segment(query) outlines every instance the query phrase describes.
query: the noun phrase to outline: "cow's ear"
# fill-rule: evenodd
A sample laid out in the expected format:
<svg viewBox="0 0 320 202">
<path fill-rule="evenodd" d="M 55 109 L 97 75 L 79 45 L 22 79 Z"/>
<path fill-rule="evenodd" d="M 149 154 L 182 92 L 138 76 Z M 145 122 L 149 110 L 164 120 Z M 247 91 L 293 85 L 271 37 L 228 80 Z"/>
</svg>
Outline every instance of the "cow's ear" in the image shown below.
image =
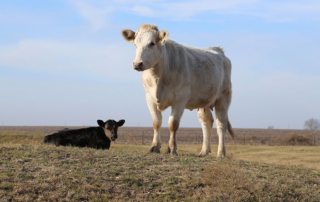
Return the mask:
<svg viewBox="0 0 320 202">
<path fill-rule="evenodd" d="M 97 120 L 98 125 L 101 127 L 105 127 L 105 123 L 101 120 Z"/>
<path fill-rule="evenodd" d="M 161 30 L 159 34 L 159 42 L 161 43 L 165 42 L 165 41 L 168 37 L 169 34 L 168 31 L 164 30 Z"/>
<path fill-rule="evenodd" d="M 121 119 L 123 120 L 119 120 L 117 123 L 118 127 L 122 126 L 125 122 L 125 120 Z"/>
<path fill-rule="evenodd" d="M 134 43 L 135 36 L 135 32 L 129 29 L 125 29 L 121 31 L 121 34 L 125 40 L 131 43 Z"/>
</svg>

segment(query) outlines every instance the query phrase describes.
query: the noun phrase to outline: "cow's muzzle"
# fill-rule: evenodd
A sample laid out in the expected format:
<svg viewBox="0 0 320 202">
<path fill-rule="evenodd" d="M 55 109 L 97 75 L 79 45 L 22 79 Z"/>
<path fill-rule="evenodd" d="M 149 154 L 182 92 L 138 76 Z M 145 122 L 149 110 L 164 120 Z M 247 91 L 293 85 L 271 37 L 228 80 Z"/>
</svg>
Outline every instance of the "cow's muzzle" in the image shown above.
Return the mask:
<svg viewBox="0 0 320 202">
<path fill-rule="evenodd" d="M 143 63 L 141 62 L 136 62 L 138 63 L 134 62 L 133 63 L 133 69 L 139 71 L 143 71 Z"/>
<path fill-rule="evenodd" d="M 114 141 L 117 139 L 117 135 L 112 135 L 111 140 Z"/>
</svg>

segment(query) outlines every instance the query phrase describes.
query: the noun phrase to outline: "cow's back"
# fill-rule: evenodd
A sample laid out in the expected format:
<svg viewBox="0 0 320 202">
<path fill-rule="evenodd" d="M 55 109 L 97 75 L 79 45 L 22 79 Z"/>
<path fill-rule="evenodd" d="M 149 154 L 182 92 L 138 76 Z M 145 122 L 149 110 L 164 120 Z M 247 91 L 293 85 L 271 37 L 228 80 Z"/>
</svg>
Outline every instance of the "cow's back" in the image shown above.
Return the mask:
<svg viewBox="0 0 320 202">
<path fill-rule="evenodd" d="M 229 59 L 224 54 L 223 49 L 219 47 L 196 48 L 180 44 L 170 40 L 166 43 L 166 47 L 169 54 L 167 63 L 169 66 L 165 76 L 174 78 L 173 81 L 174 86 L 185 85 L 189 85 L 190 89 L 190 97 L 187 103 L 186 108 L 192 109 L 196 108 L 205 107 L 216 100 L 222 92 L 229 88 L 231 83 L 230 74 L 231 76 L 231 64 Z"/>
</svg>

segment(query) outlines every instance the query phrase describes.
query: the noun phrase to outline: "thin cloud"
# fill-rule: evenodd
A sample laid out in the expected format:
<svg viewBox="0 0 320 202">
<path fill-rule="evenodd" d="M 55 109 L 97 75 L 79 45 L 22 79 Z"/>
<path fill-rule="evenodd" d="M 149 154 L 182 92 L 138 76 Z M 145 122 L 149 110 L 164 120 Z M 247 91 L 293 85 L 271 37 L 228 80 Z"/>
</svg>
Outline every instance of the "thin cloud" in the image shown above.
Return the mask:
<svg viewBox="0 0 320 202">
<path fill-rule="evenodd" d="M 115 10 L 111 7 L 105 6 L 101 7 L 97 7 L 85 2 L 79 1 L 72 1 L 72 4 L 76 7 L 79 12 L 89 23 L 91 27 L 93 32 L 95 32 L 108 27 L 109 22 L 108 19 L 109 14 Z"/>
<path fill-rule="evenodd" d="M 281 22 L 296 21 L 305 19 L 312 20 L 320 20 L 320 15 L 318 14 L 320 10 L 320 5 L 317 1 L 297 2 L 291 1 L 273 2 L 253 0 L 238 0 L 222 1 L 200 0 L 185 1 L 181 2 L 160 0 L 150 1 L 141 0 L 137 1 L 117 0 L 111 2 L 105 3 L 101 1 L 70 1 L 76 7 L 79 12 L 90 24 L 93 31 L 98 31 L 102 29 L 107 28 L 109 23 L 108 18 L 114 12 L 126 12 L 131 11 L 134 15 L 172 20 L 189 21 L 199 14 L 206 12 L 213 12 L 217 14 L 251 16 L 275 22 Z"/>
<path fill-rule="evenodd" d="M 219 14 L 230 15 L 234 15 L 253 16 L 271 21 L 281 22 L 301 20 L 305 19 L 314 20 L 320 20 L 320 15 L 318 14 L 320 10 L 320 3 L 316 1 L 302 2 L 294 2 L 290 1 L 280 2 L 274 2 L 251 0 L 243 0 L 221 1 L 199 0 L 197 1 L 191 1 L 178 3 L 174 2 L 158 2 L 135 5 L 130 9 L 137 15 L 160 18 L 164 18 L 183 21 L 188 20 L 200 13 L 211 11 Z"/>
<path fill-rule="evenodd" d="M 139 15 L 143 16 L 152 17 L 156 17 L 156 12 L 152 9 L 148 7 L 144 6 L 135 6 L 132 8 L 132 12 L 133 11 Z"/>
<path fill-rule="evenodd" d="M 151 17 L 159 17 L 163 18 L 163 17 L 176 19 L 181 20 L 187 20 L 191 17 L 197 14 L 205 11 L 226 9 L 231 8 L 238 5 L 250 3 L 254 2 L 256 0 L 237 0 L 213 2 L 209 0 L 202 0 L 198 1 L 191 1 L 179 3 L 173 2 L 161 2 L 149 3 L 146 5 L 138 5 L 140 6 L 135 5 L 131 10 L 138 15 L 146 16 Z"/>
<path fill-rule="evenodd" d="M 172 17 L 180 19 L 188 19 L 193 16 L 202 12 L 209 11 L 216 11 L 234 8 L 235 7 L 239 5 L 247 4 L 255 2 L 255 0 L 240 0 L 222 1 L 218 1 L 214 2 L 209 0 L 202 0 L 200 1 L 195 1 L 184 3 L 167 3 L 163 5 L 166 10 L 164 13 L 168 12 L 171 16 Z"/>
<path fill-rule="evenodd" d="M 101 77 L 112 79 L 120 78 L 124 80 L 140 80 L 131 76 L 132 70 L 130 65 L 134 57 L 134 53 L 128 46 L 114 45 L 79 43 L 64 43 L 56 41 L 38 40 L 21 40 L 18 44 L 5 46 L 0 46 L 0 65 L 3 66 L 34 71 L 43 71 L 67 74 L 71 74 L 72 72 L 80 70 L 80 71 L 85 72 Z M 122 56 L 126 54 L 126 58 Z"/>
<path fill-rule="evenodd" d="M 294 2 L 290 1 L 284 2 L 265 2 L 257 2 L 241 8 L 224 10 L 219 11 L 219 14 L 227 14 L 245 15 L 255 17 L 267 20 L 273 22 L 290 22 L 307 20 L 318 21 L 320 20 L 320 14 L 319 16 L 320 7 L 320 3 L 315 1 L 303 2 L 304 3 L 298 2 Z"/>
</svg>

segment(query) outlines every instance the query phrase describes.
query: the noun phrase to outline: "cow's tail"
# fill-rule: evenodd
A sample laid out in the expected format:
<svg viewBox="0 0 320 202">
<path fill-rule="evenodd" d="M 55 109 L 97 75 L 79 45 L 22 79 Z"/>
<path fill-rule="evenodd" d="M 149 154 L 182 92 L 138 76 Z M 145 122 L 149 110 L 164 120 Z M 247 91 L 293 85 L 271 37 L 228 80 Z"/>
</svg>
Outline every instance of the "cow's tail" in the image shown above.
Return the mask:
<svg viewBox="0 0 320 202">
<path fill-rule="evenodd" d="M 227 128 L 233 140 L 234 140 L 235 136 L 233 129 L 228 119 L 227 124 Z"/>
</svg>

